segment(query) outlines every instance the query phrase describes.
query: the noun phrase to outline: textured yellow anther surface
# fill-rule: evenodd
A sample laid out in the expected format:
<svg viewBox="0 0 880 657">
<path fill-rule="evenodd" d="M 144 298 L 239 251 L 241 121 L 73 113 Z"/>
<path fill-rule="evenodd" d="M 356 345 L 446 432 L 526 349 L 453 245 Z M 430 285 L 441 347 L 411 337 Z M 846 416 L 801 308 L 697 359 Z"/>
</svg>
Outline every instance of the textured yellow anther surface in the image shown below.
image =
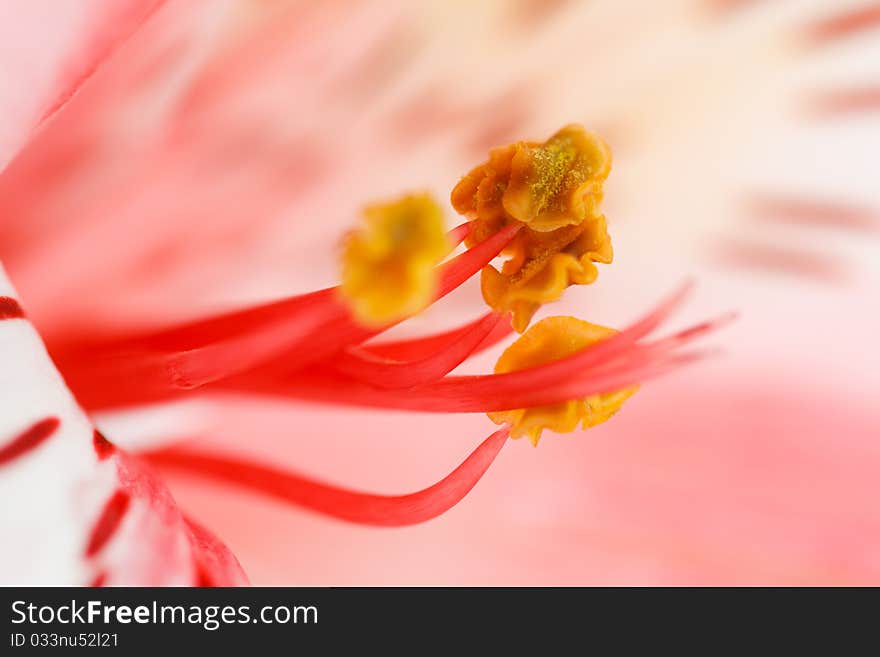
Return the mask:
<svg viewBox="0 0 880 657">
<path fill-rule="evenodd" d="M 555 316 L 543 319 L 534 325 L 504 351 L 495 368 L 495 373 L 504 373 L 534 367 L 566 357 L 577 351 L 608 338 L 617 331 L 568 316 Z M 606 421 L 618 411 L 625 400 L 637 391 L 636 387 L 545 406 L 488 413 L 489 418 L 497 424 L 510 423 L 512 438 L 519 438 L 527 436 L 536 446 L 544 429 L 560 433 L 572 432 L 580 425 L 584 428 L 592 427 Z"/>
<path fill-rule="evenodd" d="M 437 281 L 436 265 L 447 255 L 451 247 L 444 226 L 442 210 L 428 194 L 406 196 L 391 203 L 368 206 L 364 211 L 365 226 L 349 234 L 343 246 L 341 292 L 358 320 L 367 325 L 382 325 L 402 319 L 423 310 L 431 301 L 436 289 Z"/>
<path fill-rule="evenodd" d="M 492 150 L 488 160 L 465 176 L 452 191 L 451 200 L 456 210 L 471 220 L 471 231 L 467 239 L 469 246 L 480 242 L 510 223 L 519 222 L 524 226 L 503 253 L 509 258 L 500 271 L 488 265 L 481 274 L 484 300 L 495 310 L 512 312 L 514 328 L 522 333 L 541 304 L 558 299 L 568 285 L 592 283 L 598 275 L 594 262 L 611 263 L 613 253 L 604 215 L 599 212 L 604 182 L 611 169 L 611 152 L 601 139 L 576 124 L 562 129 L 545 142 L 521 142 Z"/>
</svg>

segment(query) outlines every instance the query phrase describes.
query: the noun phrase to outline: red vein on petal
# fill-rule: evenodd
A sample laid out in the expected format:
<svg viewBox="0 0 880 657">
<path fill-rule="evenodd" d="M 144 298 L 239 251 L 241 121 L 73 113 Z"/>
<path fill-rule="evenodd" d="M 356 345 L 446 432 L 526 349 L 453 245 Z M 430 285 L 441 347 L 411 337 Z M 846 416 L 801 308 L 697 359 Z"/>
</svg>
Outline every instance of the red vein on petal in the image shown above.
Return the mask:
<svg viewBox="0 0 880 657">
<path fill-rule="evenodd" d="M 418 492 L 406 495 L 392 496 L 370 494 L 333 486 L 296 474 L 232 457 L 226 457 L 176 449 L 151 454 L 146 457 L 157 464 L 172 467 L 240 486 L 326 515 L 356 523 L 379 526 L 404 526 L 424 522 L 440 515 L 450 509 L 463 499 L 485 473 L 505 443 L 509 432 L 507 428 L 503 428 L 487 438 L 452 472 L 439 482 Z"/>
<path fill-rule="evenodd" d="M 824 45 L 852 37 L 867 30 L 880 27 L 880 4 L 874 3 L 869 6 L 847 10 L 821 20 L 809 26 L 805 31 L 807 43 L 814 46 Z"/>
<path fill-rule="evenodd" d="M 64 107 L 93 75 L 99 70 L 102 64 L 110 58 L 115 51 L 143 25 L 165 2 L 165 0 L 153 0 L 145 10 L 141 10 L 140 14 L 130 18 L 131 24 L 120 30 L 113 36 L 95 52 L 88 55 L 89 62 L 85 69 L 78 74 L 45 111 L 38 123 L 38 126 L 50 118 Z"/>
<path fill-rule="evenodd" d="M 716 253 L 719 260 L 724 264 L 745 269 L 805 277 L 830 283 L 841 283 L 846 277 L 846 270 L 841 264 L 824 253 L 809 251 L 802 248 L 760 244 L 734 240 L 728 240 L 718 246 Z"/>
<path fill-rule="evenodd" d="M 93 432 L 93 446 L 99 460 L 105 460 L 114 454 L 116 450 L 116 446 L 105 437 L 96 428 Z"/>
<path fill-rule="evenodd" d="M 474 351 L 489 335 L 499 322 L 503 315 L 499 313 L 489 313 L 458 336 L 457 340 L 433 353 L 416 360 L 403 361 L 386 359 L 376 356 L 361 348 L 353 348 L 333 359 L 332 366 L 338 371 L 360 381 L 384 388 L 401 388 L 424 384 L 442 378 L 469 357 Z"/>
<path fill-rule="evenodd" d="M 706 4 L 710 11 L 717 13 L 725 13 L 749 8 L 759 3 L 759 0 L 706 0 Z"/>
<path fill-rule="evenodd" d="M 0 320 L 15 319 L 21 319 L 25 317 L 24 311 L 16 299 L 6 296 L 0 296 Z"/>
<path fill-rule="evenodd" d="M 872 208 L 822 200 L 759 194 L 751 197 L 746 206 L 751 215 L 756 219 L 773 222 L 819 226 L 870 233 L 880 231 L 880 211 Z"/>
<path fill-rule="evenodd" d="M 880 111 L 880 85 L 866 85 L 855 87 L 836 89 L 814 95 L 808 102 L 807 110 L 810 115 L 819 118 L 832 118 L 842 115 L 847 115 Z"/>
<path fill-rule="evenodd" d="M 88 585 L 89 587 L 94 588 L 100 587 L 104 586 L 108 578 L 108 575 L 106 571 L 101 571 L 96 575 Z"/>
<path fill-rule="evenodd" d="M 195 566 L 195 576 L 194 587 L 205 588 L 215 587 L 216 585 L 208 572 L 197 563 Z"/>
<path fill-rule="evenodd" d="M 128 493 L 122 490 L 117 490 L 106 503 L 98 519 L 92 529 L 85 551 L 85 557 L 90 558 L 96 555 L 107 543 L 113 537 L 130 505 L 130 497 Z"/>
<path fill-rule="evenodd" d="M 46 440 L 55 433 L 60 425 L 60 420 L 52 415 L 35 423 L 30 427 L 16 436 L 0 449 L 0 466 L 24 455 L 40 446 Z"/>
</svg>

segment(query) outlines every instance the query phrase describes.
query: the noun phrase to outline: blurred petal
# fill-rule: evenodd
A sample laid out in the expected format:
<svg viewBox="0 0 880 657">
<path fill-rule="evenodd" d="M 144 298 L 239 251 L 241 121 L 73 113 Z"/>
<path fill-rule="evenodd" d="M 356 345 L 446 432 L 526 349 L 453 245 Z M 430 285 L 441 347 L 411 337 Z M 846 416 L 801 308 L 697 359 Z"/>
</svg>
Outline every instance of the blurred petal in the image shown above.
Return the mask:
<svg viewBox="0 0 880 657">
<path fill-rule="evenodd" d="M 216 585 L 246 584 L 245 576 L 227 549 L 204 530 L 191 531 L 164 485 L 139 461 L 116 449 L 93 429 L 54 369 L 37 334 L 20 312 L 0 314 L 0 388 L 5 407 L 0 419 L 0 497 L 17 503 L 4 504 L 0 524 L 13 540 L 5 542 L 0 552 L 0 578 L 5 583 L 82 585 L 88 583 L 142 585 L 190 584 L 207 578 Z M 14 307 L 15 294 L 0 268 L 0 294 L 5 308 Z"/>
</svg>

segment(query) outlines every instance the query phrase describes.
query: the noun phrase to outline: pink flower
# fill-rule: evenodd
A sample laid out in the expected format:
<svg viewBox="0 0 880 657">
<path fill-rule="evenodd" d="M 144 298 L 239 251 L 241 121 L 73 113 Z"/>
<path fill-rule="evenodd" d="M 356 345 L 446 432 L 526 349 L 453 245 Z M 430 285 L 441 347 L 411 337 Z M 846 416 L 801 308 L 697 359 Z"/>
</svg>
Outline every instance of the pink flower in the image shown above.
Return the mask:
<svg viewBox="0 0 880 657">
<path fill-rule="evenodd" d="M 734 224 L 738 175 L 770 161 L 779 96 L 773 75 L 789 51 L 754 45 L 773 23 L 754 9 L 668 12 L 661 17 L 607 5 L 504 19 L 501 4 L 485 11 L 497 39 L 477 38 L 480 23 L 438 9 L 433 19 L 484 50 L 442 59 L 427 52 L 456 53 L 444 33 L 416 29 L 424 14 L 407 3 L 267 8 L 247 3 L 130 3 L 116 16 L 99 17 L 86 46 L 64 54 L 58 78 L 34 76 L 30 105 L 15 97 L 17 112 L 37 128 L 4 132 L 9 164 L 0 176 L 0 255 L 21 294 L 3 293 L 24 305 L 76 399 L 111 438 L 147 454 L 156 467 L 211 476 L 338 517 L 373 524 L 406 524 L 438 515 L 470 490 L 506 441 L 504 429 L 487 438 L 449 477 L 415 495 L 379 496 L 322 484 L 274 460 L 315 464 L 337 482 L 348 476 L 366 489 L 417 488 L 414 464 L 368 454 L 371 444 L 418 450 L 420 472 L 433 477 L 481 429 L 450 417 L 331 412 L 310 402 L 449 413 L 545 406 L 628 388 L 693 357 L 680 347 L 713 323 L 651 341 L 646 337 L 676 305 L 675 297 L 610 339 L 535 370 L 466 375 L 485 365 L 478 353 L 506 336 L 506 320 L 496 313 L 481 315 L 470 300 L 442 301 L 380 343 L 365 342 L 381 329 L 356 320 L 328 287 L 334 282 L 334 246 L 363 203 L 429 185 L 448 188 L 491 147 L 522 136 L 547 137 L 562 120 L 589 118 L 621 152 L 605 196 L 619 263 L 594 291 L 568 290 L 567 300 L 619 321 L 695 268 L 721 304 L 697 297 L 698 313 L 742 306 L 748 317 L 723 365 L 705 365 L 645 394 L 591 442 L 543 447 L 515 469 L 499 467 L 497 486 L 457 523 L 383 540 L 351 529 L 364 549 L 346 549 L 348 535 L 302 520 L 314 547 L 297 547 L 306 565 L 277 577 L 291 536 L 259 506 L 252 519 L 232 488 L 174 487 L 249 555 L 257 555 L 257 582 L 420 581 L 499 582 L 530 582 L 755 580 L 793 563 L 782 577 L 838 581 L 876 576 L 875 565 L 856 556 L 856 535 L 876 521 L 868 510 L 835 518 L 835 509 L 852 508 L 861 481 L 857 455 L 876 423 L 857 401 L 860 373 L 856 338 L 829 362 L 816 353 L 845 310 L 863 305 L 856 258 L 820 259 L 806 231 L 781 234 L 770 223 Z M 3 384 L 46 404 L 6 404 L 1 482 L 29 502 L 14 519 L 36 536 L 54 532 L 55 553 L 10 555 L 6 564 L 54 564 L 47 582 L 234 583 L 244 581 L 233 556 L 183 515 L 142 461 L 91 437 L 93 429 L 60 384 L 27 322 L 13 316 L 0 326 L 24 361 Z M 787 437 L 826 435 L 811 400 L 830 397 L 793 376 L 799 367 L 842 373 L 841 361 L 857 372 L 834 395 L 835 425 L 847 427 L 841 469 L 851 477 L 810 490 L 799 483 L 822 454 Z M 507 245 L 516 228 L 490 236 L 441 268 L 436 297 L 459 287 Z M 728 493 L 747 487 L 822 521 L 818 538 L 783 512 L 781 539 L 751 506 L 725 505 Z M 811 52 L 871 27 L 870 11 L 851 18 L 793 21 Z M 797 227 L 829 205 L 775 193 L 750 194 L 755 218 L 794 217 Z M 829 225 L 851 216 L 867 235 L 877 226 L 869 201 L 831 204 Z M 413 554 L 433 549 L 433 569 L 390 572 L 380 554 Z M 526 22 L 537 36 L 539 19 L 557 38 L 534 52 L 509 46 Z M 679 48 L 699 53 L 703 34 L 712 35 L 714 57 L 670 75 Z M 459 544 L 486 551 L 461 573 L 445 561 Z M 813 312 L 824 293 L 806 280 L 849 286 L 818 316 Z M 23 367 L 47 374 L 28 388 L 17 380 Z M 797 284 L 767 283 L 758 272 L 799 276 Z M 216 494 L 237 511 L 225 521 L 210 502 Z M 823 120 L 855 105 L 821 101 Z M 583 26 L 592 34 L 590 55 L 564 50 L 583 43 Z M 329 551 L 344 563 L 331 573 L 318 556 Z M 769 566 L 731 531 L 756 541 Z M 501 544 L 519 545 L 522 554 L 499 557 Z M 714 508 L 725 509 L 725 520 L 713 531 Z M 662 35 L 686 32 L 674 48 Z M 873 319 L 849 329 L 869 335 Z M 199 448 L 167 446 L 194 437 Z M 729 456 L 722 468 L 707 445 Z M 336 442 L 340 424 L 352 431 Z"/>
</svg>

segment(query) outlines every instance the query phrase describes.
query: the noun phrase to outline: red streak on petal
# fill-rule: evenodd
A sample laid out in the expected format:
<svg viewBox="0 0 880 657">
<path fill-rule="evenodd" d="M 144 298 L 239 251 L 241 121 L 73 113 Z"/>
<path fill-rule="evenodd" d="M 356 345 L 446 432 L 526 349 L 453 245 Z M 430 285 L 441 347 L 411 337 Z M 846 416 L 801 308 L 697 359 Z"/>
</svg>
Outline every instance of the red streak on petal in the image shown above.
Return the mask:
<svg viewBox="0 0 880 657">
<path fill-rule="evenodd" d="M 880 3 L 874 3 L 868 6 L 845 11 L 815 23 L 806 30 L 806 39 L 809 45 L 823 45 L 851 37 L 869 29 L 880 27 Z"/>
<path fill-rule="evenodd" d="M 116 446 L 107 439 L 96 428 L 93 432 L 93 446 L 99 460 L 104 460 L 114 454 L 116 450 Z"/>
<path fill-rule="evenodd" d="M 108 578 L 108 575 L 106 571 L 103 571 L 98 573 L 88 585 L 88 586 L 93 588 L 100 587 L 104 586 Z"/>
<path fill-rule="evenodd" d="M 514 4 L 512 17 L 516 25 L 522 29 L 533 30 L 541 23 L 549 19 L 560 12 L 571 4 L 571 0 L 520 0 Z"/>
<path fill-rule="evenodd" d="M 760 220 L 805 225 L 825 226 L 860 232 L 880 232 L 880 211 L 867 208 L 819 200 L 761 195 L 756 195 L 750 199 L 747 207 L 753 217 Z"/>
<path fill-rule="evenodd" d="M 118 528 L 130 504 L 130 497 L 128 493 L 122 490 L 117 490 L 106 503 L 100 516 L 92 529 L 88 543 L 85 550 L 85 557 L 90 558 L 96 555 L 107 543 L 112 537 Z"/>
<path fill-rule="evenodd" d="M 808 101 L 806 108 L 810 115 L 817 118 L 832 118 L 842 115 L 876 112 L 880 111 L 880 86 L 870 86 L 866 86 L 838 89 L 816 95 Z"/>
<path fill-rule="evenodd" d="M 199 566 L 196 566 L 196 574 L 194 586 L 197 587 L 216 587 L 209 573 Z"/>
<path fill-rule="evenodd" d="M 117 23 L 104 28 L 109 34 L 109 38 L 103 38 L 95 45 L 91 45 L 91 52 L 84 53 L 80 56 L 86 63 L 86 67 L 75 76 L 60 93 L 51 105 L 47 108 L 39 122 L 43 123 L 67 104 L 77 92 L 94 74 L 100 67 L 115 51 L 120 46 L 164 4 L 164 0 L 151 0 L 143 10 L 137 5 L 134 12 L 130 10 L 128 14 L 116 19 Z"/>
<path fill-rule="evenodd" d="M 828 283 L 842 283 L 846 277 L 845 269 L 838 261 L 823 253 L 816 253 L 797 248 L 733 241 L 728 241 L 719 246 L 717 254 L 722 263 L 740 268 L 809 278 Z"/>
<path fill-rule="evenodd" d="M 0 466 L 5 464 L 31 451 L 39 446 L 47 439 L 54 434 L 60 425 L 60 420 L 56 417 L 48 417 L 37 422 L 14 438 L 0 449 Z"/>
<path fill-rule="evenodd" d="M 20 319 L 25 317 L 24 311 L 18 302 L 13 298 L 5 296 L 0 296 L 0 320 L 15 319 Z"/>
<path fill-rule="evenodd" d="M 758 4 L 759 0 L 707 0 L 708 9 L 714 12 L 726 12 L 744 9 L 751 6 Z"/>
<path fill-rule="evenodd" d="M 336 370 L 360 381 L 384 388 L 402 388 L 425 384 L 443 377 L 468 358 L 493 330 L 503 316 L 499 313 L 489 313 L 458 336 L 458 339 L 441 349 L 418 360 L 403 361 L 382 359 L 363 349 L 354 348 L 341 354 L 333 360 L 332 365 Z"/>
<path fill-rule="evenodd" d="M 451 473 L 433 486 L 412 494 L 396 496 L 387 496 L 358 492 L 322 483 L 302 476 L 259 464 L 251 463 L 232 457 L 224 457 L 183 450 L 170 450 L 149 455 L 149 459 L 159 464 L 173 467 L 233 484 L 330 516 L 356 523 L 380 526 L 403 526 L 424 522 L 444 513 L 464 498 L 490 466 L 506 441 L 509 431 L 505 427 L 490 436 Z"/>
</svg>

